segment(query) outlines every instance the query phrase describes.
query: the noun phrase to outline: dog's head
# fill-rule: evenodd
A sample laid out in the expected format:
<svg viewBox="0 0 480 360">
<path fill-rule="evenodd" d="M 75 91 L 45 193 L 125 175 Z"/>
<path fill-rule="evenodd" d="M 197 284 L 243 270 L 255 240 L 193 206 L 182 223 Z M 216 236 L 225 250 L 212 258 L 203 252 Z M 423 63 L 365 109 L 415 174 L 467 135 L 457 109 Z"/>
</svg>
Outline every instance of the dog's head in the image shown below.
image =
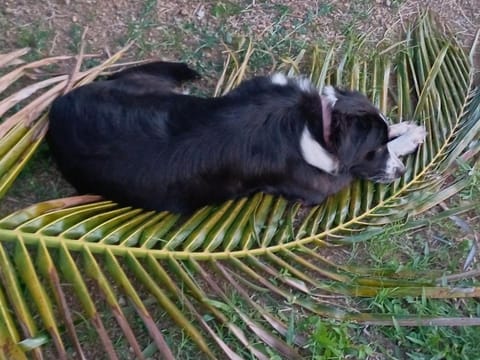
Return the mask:
<svg viewBox="0 0 480 360">
<path fill-rule="evenodd" d="M 322 142 L 328 150 L 322 162 L 328 165 L 323 169 L 332 174 L 348 173 L 357 178 L 367 179 L 375 182 L 386 183 L 394 181 L 405 173 L 405 166 L 397 156 L 388 148 L 388 125 L 385 117 L 365 96 L 358 92 L 337 89 L 331 86 L 326 86 L 321 94 L 322 108 L 322 127 L 321 131 L 312 130 L 312 133 L 322 134 Z"/>
</svg>

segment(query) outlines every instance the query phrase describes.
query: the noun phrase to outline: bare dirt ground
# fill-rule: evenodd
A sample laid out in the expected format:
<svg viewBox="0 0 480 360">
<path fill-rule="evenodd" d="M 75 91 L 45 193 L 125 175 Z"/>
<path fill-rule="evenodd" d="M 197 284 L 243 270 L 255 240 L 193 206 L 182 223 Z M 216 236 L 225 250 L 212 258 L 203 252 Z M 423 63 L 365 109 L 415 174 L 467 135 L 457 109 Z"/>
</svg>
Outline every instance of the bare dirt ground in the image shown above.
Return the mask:
<svg viewBox="0 0 480 360">
<path fill-rule="evenodd" d="M 0 36 L 0 50 L 4 52 L 20 46 L 30 45 L 36 48 L 44 55 L 74 53 L 79 41 L 79 30 L 89 27 L 87 39 L 90 51 L 114 52 L 130 39 L 141 40 L 135 45 L 143 56 L 174 57 L 180 48 L 192 45 L 191 51 L 199 51 L 193 47 L 199 44 L 201 35 L 208 34 L 213 37 L 223 35 L 240 36 L 245 35 L 260 40 L 266 40 L 278 26 L 287 31 L 285 35 L 310 43 L 317 41 L 331 42 L 343 38 L 348 29 L 361 33 L 373 33 L 372 40 L 393 36 L 405 22 L 420 9 L 430 8 L 434 10 L 441 24 L 450 29 L 463 45 L 468 46 L 472 43 L 476 29 L 480 23 L 480 0 L 365 0 L 355 1 L 333 0 L 329 1 L 307 0 L 287 1 L 283 0 L 265 1 L 252 0 L 228 1 L 197 1 L 181 0 L 165 1 L 85 0 L 81 1 L 59 0 L 36 1 L 28 0 L 1 0 L 0 5 L 0 25 L 2 29 Z M 210 46 L 202 47 L 201 55 L 207 55 L 222 49 L 214 47 L 224 38 L 212 39 Z M 177 34 L 179 38 L 171 39 Z"/>
</svg>

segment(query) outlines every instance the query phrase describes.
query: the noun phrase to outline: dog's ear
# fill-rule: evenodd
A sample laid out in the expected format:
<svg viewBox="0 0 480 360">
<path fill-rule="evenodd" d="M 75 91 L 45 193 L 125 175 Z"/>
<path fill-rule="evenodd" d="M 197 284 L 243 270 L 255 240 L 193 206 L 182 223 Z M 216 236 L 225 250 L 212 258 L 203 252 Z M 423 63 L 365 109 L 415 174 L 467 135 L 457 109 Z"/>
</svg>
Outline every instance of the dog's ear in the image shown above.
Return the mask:
<svg viewBox="0 0 480 360">
<path fill-rule="evenodd" d="M 323 96 L 317 93 L 309 93 L 307 94 L 302 94 L 302 99 L 301 108 L 302 116 L 306 121 L 309 130 L 313 137 L 326 149 L 330 150 L 331 119 L 331 108 L 327 105 L 328 101 L 323 99 Z"/>
<path fill-rule="evenodd" d="M 329 85 L 328 85 L 323 88 L 321 96 L 322 98 L 322 103 L 324 102 L 326 106 L 331 107 L 329 108 L 333 109 L 338 99 L 338 95 L 337 91 L 333 86 Z"/>
<path fill-rule="evenodd" d="M 338 99 L 337 97 L 335 87 L 328 85 L 323 88 L 321 97 L 322 113 L 322 127 L 323 139 L 328 147 L 332 146 L 331 140 L 332 128 L 332 122 L 333 110 L 336 103 Z"/>
</svg>

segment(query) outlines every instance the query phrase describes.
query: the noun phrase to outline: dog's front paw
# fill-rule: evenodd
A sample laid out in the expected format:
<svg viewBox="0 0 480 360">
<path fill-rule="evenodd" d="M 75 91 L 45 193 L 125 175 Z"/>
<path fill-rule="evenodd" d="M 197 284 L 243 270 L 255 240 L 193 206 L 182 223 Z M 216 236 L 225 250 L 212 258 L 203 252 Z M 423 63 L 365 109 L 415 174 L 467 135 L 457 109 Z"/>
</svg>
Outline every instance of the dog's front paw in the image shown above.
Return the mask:
<svg viewBox="0 0 480 360">
<path fill-rule="evenodd" d="M 403 122 L 391 125 L 388 130 L 388 135 L 389 139 L 393 139 L 397 137 L 401 136 L 413 130 L 414 129 L 420 127 L 413 122 L 409 121 L 405 121 Z"/>
<path fill-rule="evenodd" d="M 412 125 L 407 132 L 397 137 L 389 142 L 388 145 L 389 150 L 397 156 L 403 156 L 414 152 L 418 147 L 418 146 L 424 142 L 427 134 L 426 130 L 424 126 Z"/>
<path fill-rule="evenodd" d="M 422 126 L 415 125 L 409 129 L 403 136 L 406 136 L 412 142 L 418 146 L 419 145 L 423 143 L 424 143 L 427 134 L 426 127 Z"/>
</svg>

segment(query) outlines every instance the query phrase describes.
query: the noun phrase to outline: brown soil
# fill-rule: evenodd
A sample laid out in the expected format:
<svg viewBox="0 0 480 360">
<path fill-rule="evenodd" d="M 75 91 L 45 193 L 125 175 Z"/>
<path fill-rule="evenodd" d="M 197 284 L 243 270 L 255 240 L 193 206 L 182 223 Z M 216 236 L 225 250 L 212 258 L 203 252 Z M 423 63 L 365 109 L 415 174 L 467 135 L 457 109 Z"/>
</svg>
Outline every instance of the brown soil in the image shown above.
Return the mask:
<svg viewBox="0 0 480 360">
<path fill-rule="evenodd" d="M 359 33 L 373 33 L 372 40 L 391 36 L 420 9 L 432 8 L 438 16 L 440 24 L 451 29 L 453 33 L 465 47 L 471 45 L 480 21 L 480 5 L 478 0 L 370 0 L 356 1 L 334 0 L 323 2 L 316 0 L 301 0 L 293 2 L 284 0 L 265 1 L 199 1 L 179 0 L 165 1 L 87 0 L 80 1 L 60 0 L 35 1 L 31 0 L 2 0 L 3 4 L 0 8 L 0 24 L 3 29 L 0 39 L 0 53 L 25 45 L 18 39 L 26 32 L 38 29 L 48 29 L 53 34 L 42 51 L 46 55 L 72 53 L 72 27 L 89 28 L 87 39 L 90 50 L 96 52 L 100 51 L 111 52 L 120 48 L 134 31 L 135 26 L 140 26 L 145 35 L 145 41 L 161 43 L 167 39 L 169 34 L 188 23 L 202 29 L 216 29 L 220 23 L 233 34 L 251 36 L 257 39 L 265 39 L 273 30 L 280 15 L 284 17 L 280 25 L 286 29 L 292 28 L 292 35 L 310 42 L 321 40 L 329 41 L 343 37 L 346 27 L 350 26 Z M 295 20 L 304 19 L 306 14 L 312 15 L 305 23 L 306 32 L 295 32 L 294 26 Z M 143 55 L 167 57 L 175 54 L 153 52 Z M 182 41 L 190 44 L 194 39 L 185 36 Z"/>
</svg>

